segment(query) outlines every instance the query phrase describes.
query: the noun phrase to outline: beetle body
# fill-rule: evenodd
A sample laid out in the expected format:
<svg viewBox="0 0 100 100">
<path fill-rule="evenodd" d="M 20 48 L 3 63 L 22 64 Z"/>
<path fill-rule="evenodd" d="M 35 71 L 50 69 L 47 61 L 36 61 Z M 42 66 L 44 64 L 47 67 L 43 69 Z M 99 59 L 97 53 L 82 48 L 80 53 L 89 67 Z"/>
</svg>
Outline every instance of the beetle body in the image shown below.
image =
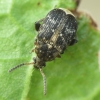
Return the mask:
<svg viewBox="0 0 100 100">
<path fill-rule="evenodd" d="M 9 72 L 10 72 L 16 69 L 17 68 L 21 67 L 21 66 L 33 64 L 36 69 L 40 69 L 40 73 L 41 73 L 43 77 L 44 87 L 44 94 L 46 94 L 46 79 L 45 75 L 42 70 L 42 67 L 45 66 L 47 61 L 51 61 L 58 57 L 59 59 L 60 57 L 60 55 L 64 53 L 64 52 L 67 47 L 72 45 L 76 43 L 77 41 L 76 36 L 77 26 L 77 22 L 74 15 L 69 11 L 65 9 L 57 8 L 59 9 L 54 9 L 49 12 L 46 17 L 40 20 L 35 23 L 35 28 L 37 32 L 38 30 L 38 33 L 36 37 L 36 39 L 34 43 L 35 45 L 35 49 L 32 50 L 33 53 L 35 50 L 36 55 L 37 56 L 33 58 L 33 62 L 29 63 L 23 63 L 16 66 L 10 69 Z"/>
<path fill-rule="evenodd" d="M 35 57 L 34 60 L 35 64 L 34 65 L 35 68 L 41 68 L 47 64 L 44 64 L 48 61 L 52 61 L 53 60 L 57 57 L 61 57 L 59 56 L 64 53 L 65 49 L 69 46 L 72 45 L 77 42 L 76 36 L 77 26 L 77 22 L 75 16 L 69 11 L 65 9 L 60 8 L 58 9 L 54 9 L 49 12 L 44 19 L 43 19 L 39 21 L 35 23 L 36 30 L 38 31 L 38 34 L 36 38 L 35 45 L 35 52 L 37 55 L 36 59 Z M 41 24 L 40 25 L 40 21 L 43 23 Z"/>
</svg>

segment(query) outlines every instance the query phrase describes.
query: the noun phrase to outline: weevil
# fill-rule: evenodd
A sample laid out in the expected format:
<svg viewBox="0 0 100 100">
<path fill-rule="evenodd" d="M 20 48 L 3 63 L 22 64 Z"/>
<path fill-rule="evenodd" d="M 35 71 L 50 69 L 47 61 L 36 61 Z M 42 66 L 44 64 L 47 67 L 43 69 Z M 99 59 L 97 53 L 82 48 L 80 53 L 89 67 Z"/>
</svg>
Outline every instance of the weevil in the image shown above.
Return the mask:
<svg viewBox="0 0 100 100">
<path fill-rule="evenodd" d="M 33 64 L 35 69 L 40 69 L 40 71 L 43 77 L 44 83 L 44 94 L 46 94 L 46 79 L 45 75 L 42 70 L 43 67 L 46 66 L 46 62 L 51 61 L 56 59 L 54 58 L 60 58 L 61 56 L 61 54 L 63 54 L 67 47 L 70 46 L 75 45 L 73 44 L 77 43 L 77 38 L 76 34 L 77 28 L 78 24 L 77 26 L 77 21 L 75 17 L 69 10 L 62 8 L 54 8 L 56 9 L 52 9 L 46 16 L 46 17 L 36 22 L 35 23 L 35 28 L 38 34 L 37 34 L 34 44 L 35 44 L 35 48 L 31 51 L 36 53 L 36 57 L 33 58 L 33 62 L 31 63 L 24 63 L 20 64 L 9 70 L 9 72 L 13 71 L 15 69 L 24 65 L 28 65 Z"/>
</svg>

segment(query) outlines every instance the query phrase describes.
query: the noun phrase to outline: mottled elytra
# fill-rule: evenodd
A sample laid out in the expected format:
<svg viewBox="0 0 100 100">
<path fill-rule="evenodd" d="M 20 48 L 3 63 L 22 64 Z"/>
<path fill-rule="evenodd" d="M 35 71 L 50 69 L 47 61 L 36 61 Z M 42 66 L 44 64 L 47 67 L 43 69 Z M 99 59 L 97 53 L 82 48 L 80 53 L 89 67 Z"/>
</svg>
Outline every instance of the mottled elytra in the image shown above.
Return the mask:
<svg viewBox="0 0 100 100">
<path fill-rule="evenodd" d="M 68 46 L 71 46 L 77 42 L 76 32 L 77 30 L 77 22 L 75 17 L 69 10 L 61 8 L 57 8 L 52 10 L 46 15 L 46 17 L 40 20 L 35 23 L 35 28 L 38 33 L 35 40 L 34 45 L 35 43 L 35 48 L 31 51 L 34 52 L 35 52 L 37 56 L 33 58 L 33 62 L 31 63 L 23 63 L 14 67 L 15 68 L 10 69 L 9 72 L 13 71 L 15 69 L 24 65 L 28 65 L 33 64 L 35 69 L 40 69 L 40 71 L 43 77 L 44 87 L 44 94 L 46 94 L 46 79 L 45 75 L 42 70 L 42 67 L 46 66 L 46 62 L 49 61 L 51 61 L 55 59 L 56 58 L 60 58 L 61 56 L 61 54 L 63 54 L 65 50 Z"/>
</svg>

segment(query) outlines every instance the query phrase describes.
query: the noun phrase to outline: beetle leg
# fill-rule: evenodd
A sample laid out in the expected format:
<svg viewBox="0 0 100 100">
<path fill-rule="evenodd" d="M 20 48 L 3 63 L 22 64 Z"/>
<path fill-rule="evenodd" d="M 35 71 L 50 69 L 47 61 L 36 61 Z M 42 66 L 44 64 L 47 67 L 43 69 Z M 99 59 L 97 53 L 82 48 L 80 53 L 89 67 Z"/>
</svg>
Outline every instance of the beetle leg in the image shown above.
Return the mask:
<svg viewBox="0 0 100 100">
<path fill-rule="evenodd" d="M 35 45 L 39 44 L 38 43 L 36 38 L 34 44 Z"/>
<path fill-rule="evenodd" d="M 71 46 L 75 44 L 76 42 L 77 44 L 77 39 L 73 39 L 70 43 L 69 46 Z"/>
<path fill-rule="evenodd" d="M 61 56 L 59 55 L 57 55 L 57 58 L 61 58 Z"/>
<path fill-rule="evenodd" d="M 30 53 L 34 52 L 35 50 L 36 49 L 32 49 Z"/>
<path fill-rule="evenodd" d="M 35 45 L 39 44 L 37 43 L 37 39 L 35 39 L 34 45 Z M 35 50 L 35 48 L 33 48 L 30 53 L 34 52 Z"/>
<path fill-rule="evenodd" d="M 35 30 L 38 31 L 39 31 L 40 26 L 41 24 L 39 23 L 43 22 L 44 18 L 36 22 L 35 23 Z"/>
</svg>

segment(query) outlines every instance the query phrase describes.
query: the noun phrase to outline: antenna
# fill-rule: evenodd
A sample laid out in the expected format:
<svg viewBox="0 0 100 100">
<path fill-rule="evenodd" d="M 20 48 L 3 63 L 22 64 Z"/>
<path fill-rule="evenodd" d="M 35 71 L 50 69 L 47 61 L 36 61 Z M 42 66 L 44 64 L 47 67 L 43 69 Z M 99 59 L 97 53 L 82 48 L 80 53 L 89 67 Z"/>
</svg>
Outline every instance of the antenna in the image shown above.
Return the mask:
<svg viewBox="0 0 100 100">
<path fill-rule="evenodd" d="M 46 95 L 46 89 L 47 91 L 46 84 L 46 77 L 42 69 L 43 68 L 40 68 L 40 72 L 43 78 L 44 91 L 44 95 Z M 8 72 L 11 72 L 16 69 L 25 65 L 30 65 L 35 63 L 33 62 L 29 63 L 23 63 L 16 66 L 10 69 Z"/>
<path fill-rule="evenodd" d="M 46 77 L 42 69 L 43 68 L 40 68 L 40 72 L 43 78 L 44 91 L 44 95 L 46 95 L 46 89 L 47 91 L 46 84 Z"/>
<path fill-rule="evenodd" d="M 33 62 L 29 63 L 23 63 L 16 66 L 10 69 L 8 72 L 11 72 L 16 69 L 20 67 L 26 65 L 30 65 L 35 63 Z"/>
</svg>

